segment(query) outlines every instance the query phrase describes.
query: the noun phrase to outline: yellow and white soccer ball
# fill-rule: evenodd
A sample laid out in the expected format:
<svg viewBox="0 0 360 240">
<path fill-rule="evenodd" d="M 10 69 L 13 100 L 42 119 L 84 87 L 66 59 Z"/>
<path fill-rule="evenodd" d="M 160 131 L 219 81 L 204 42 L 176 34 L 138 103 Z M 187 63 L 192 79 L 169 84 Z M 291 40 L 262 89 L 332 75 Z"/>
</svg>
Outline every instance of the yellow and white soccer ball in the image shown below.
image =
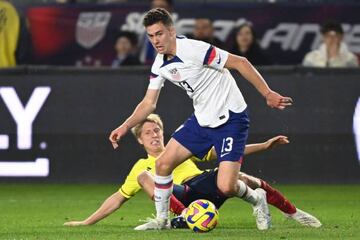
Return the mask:
<svg viewBox="0 0 360 240">
<path fill-rule="evenodd" d="M 197 200 L 196 200 L 189 205 L 187 210 L 185 214 L 185 219 L 189 228 L 193 230 L 195 232 L 207 232 L 215 228 L 218 222 L 219 216 L 219 215 L 218 211 L 213 203 L 207 200 L 201 199 Z"/>
</svg>

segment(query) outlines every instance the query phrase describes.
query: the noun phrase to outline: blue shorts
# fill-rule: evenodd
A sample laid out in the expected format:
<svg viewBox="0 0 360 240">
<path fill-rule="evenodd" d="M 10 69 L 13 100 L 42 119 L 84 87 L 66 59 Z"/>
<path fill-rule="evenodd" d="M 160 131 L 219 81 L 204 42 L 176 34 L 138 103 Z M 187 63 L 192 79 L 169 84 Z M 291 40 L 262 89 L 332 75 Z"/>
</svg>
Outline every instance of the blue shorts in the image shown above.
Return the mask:
<svg viewBox="0 0 360 240">
<path fill-rule="evenodd" d="M 203 127 L 200 126 L 194 114 L 190 118 L 186 120 L 182 127 L 177 130 L 172 136 L 176 140 L 182 145 L 189 150 L 192 154 L 201 159 L 208 153 L 212 146 L 214 146 L 217 154 L 218 162 L 223 161 L 237 161 L 242 162 L 245 147 L 248 135 L 249 121 L 247 110 L 242 111 L 244 112 L 238 113 L 230 112 L 228 121 L 222 125 L 215 128 Z"/>
<path fill-rule="evenodd" d="M 175 197 L 187 207 L 192 202 L 198 199 L 205 199 L 210 201 L 214 203 L 217 208 L 220 208 L 221 206 L 228 198 L 221 194 L 217 187 L 217 176 L 218 170 L 208 170 L 197 176 L 187 181 L 181 185 L 173 185 L 173 193 Z"/>
</svg>

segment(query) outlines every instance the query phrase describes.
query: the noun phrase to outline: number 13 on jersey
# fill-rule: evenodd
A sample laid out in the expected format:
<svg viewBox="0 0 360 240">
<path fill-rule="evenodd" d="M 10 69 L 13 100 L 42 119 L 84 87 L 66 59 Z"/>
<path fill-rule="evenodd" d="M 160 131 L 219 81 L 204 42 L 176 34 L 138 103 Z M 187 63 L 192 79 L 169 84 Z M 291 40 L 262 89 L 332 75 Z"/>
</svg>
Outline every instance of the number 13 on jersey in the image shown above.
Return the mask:
<svg viewBox="0 0 360 240">
<path fill-rule="evenodd" d="M 227 138 L 223 138 L 223 141 L 221 150 L 221 154 L 220 156 L 222 157 L 228 154 L 232 151 L 233 143 L 233 138 L 231 137 L 225 137 Z"/>
</svg>

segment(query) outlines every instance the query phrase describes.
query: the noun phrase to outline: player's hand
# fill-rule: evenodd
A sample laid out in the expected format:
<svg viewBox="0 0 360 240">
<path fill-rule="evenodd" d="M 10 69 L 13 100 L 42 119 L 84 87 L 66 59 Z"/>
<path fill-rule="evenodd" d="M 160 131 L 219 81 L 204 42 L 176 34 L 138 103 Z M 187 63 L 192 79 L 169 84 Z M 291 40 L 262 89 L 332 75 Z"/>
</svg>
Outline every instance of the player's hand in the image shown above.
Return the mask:
<svg viewBox="0 0 360 240">
<path fill-rule="evenodd" d="M 267 103 L 267 105 L 271 107 L 272 108 L 277 108 L 281 110 L 285 109 L 287 107 L 292 105 L 293 100 L 289 97 L 284 97 L 277 93 L 278 92 L 271 91 L 265 96 Z"/>
<path fill-rule="evenodd" d="M 85 221 L 68 221 L 70 222 L 66 222 L 62 225 L 67 226 L 80 226 L 87 225 L 83 222 Z"/>
<path fill-rule="evenodd" d="M 288 138 L 289 137 L 280 135 L 275 137 L 274 137 L 270 139 L 265 142 L 265 148 L 268 149 L 273 148 L 279 145 L 288 144 L 289 142 Z"/>
<path fill-rule="evenodd" d="M 112 131 L 109 137 L 109 139 L 114 149 L 115 149 L 119 146 L 118 143 L 118 142 L 121 138 L 123 136 L 127 133 L 128 129 L 129 128 L 125 125 L 122 125 Z"/>
</svg>

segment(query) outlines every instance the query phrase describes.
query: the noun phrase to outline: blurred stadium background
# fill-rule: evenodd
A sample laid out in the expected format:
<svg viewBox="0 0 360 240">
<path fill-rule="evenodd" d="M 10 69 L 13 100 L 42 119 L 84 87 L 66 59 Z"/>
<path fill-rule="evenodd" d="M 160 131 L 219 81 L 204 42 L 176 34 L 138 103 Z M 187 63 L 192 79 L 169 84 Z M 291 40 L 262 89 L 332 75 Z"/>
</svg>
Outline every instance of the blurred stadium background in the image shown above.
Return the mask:
<svg viewBox="0 0 360 240">
<path fill-rule="evenodd" d="M 142 14 L 150 8 L 150 2 L 143 0 L 79 0 L 74 3 L 61 4 L 56 1 L 44 0 L 15 0 L 10 2 L 15 6 L 17 13 L 11 16 L 19 23 L 12 26 L 10 34 L 17 43 L 14 49 L 4 49 L 8 46 L 1 30 L 12 19 L 0 8 L 0 56 L 9 51 L 12 55 L 0 59 L 0 180 L 3 193 L 12 196 L 10 187 L 20 183 L 101 183 L 120 184 L 137 159 L 146 154 L 129 133 L 119 150 L 114 151 L 107 139 L 110 131 L 129 115 L 146 91 L 150 65 L 111 67 L 112 61 L 116 56 L 114 46 L 118 34 L 123 31 L 133 31 L 138 37 L 137 54 L 144 47 L 141 20 Z M 222 41 L 228 51 L 234 43 L 235 29 L 245 21 L 253 22 L 259 44 L 273 60 L 270 66 L 256 66 L 272 87 L 280 92 L 293 97 L 295 105 L 283 112 L 268 108 L 257 92 L 240 76 L 235 74 L 239 86 L 249 105 L 251 121 L 249 142 L 259 142 L 278 134 L 288 135 L 292 144 L 274 149 L 268 152 L 247 157 L 242 170 L 277 184 L 355 184 L 357 191 L 360 181 L 360 68 L 309 68 L 301 66 L 302 60 L 306 53 L 318 47 L 321 43 L 320 24 L 332 19 L 341 23 L 345 32 L 344 39 L 351 51 L 360 57 L 360 2 L 353 0 L 309 0 L 305 1 L 277 0 L 183 0 L 173 1 L 173 8 L 178 34 L 192 34 L 196 18 L 210 18 L 213 23 L 215 36 Z M 167 83 L 160 99 L 157 111 L 165 122 L 166 141 L 171 134 L 192 112 L 191 102 L 175 87 Z M 1 62 L 5 58 L 16 59 L 11 63 Z M 2 195 L 1 200 L 7 201 L 6 195 Z M 216 166 L 207 164 L 203 168 Z M 13 238 L 17 234 L 4 236 Z"/>
</svg>

